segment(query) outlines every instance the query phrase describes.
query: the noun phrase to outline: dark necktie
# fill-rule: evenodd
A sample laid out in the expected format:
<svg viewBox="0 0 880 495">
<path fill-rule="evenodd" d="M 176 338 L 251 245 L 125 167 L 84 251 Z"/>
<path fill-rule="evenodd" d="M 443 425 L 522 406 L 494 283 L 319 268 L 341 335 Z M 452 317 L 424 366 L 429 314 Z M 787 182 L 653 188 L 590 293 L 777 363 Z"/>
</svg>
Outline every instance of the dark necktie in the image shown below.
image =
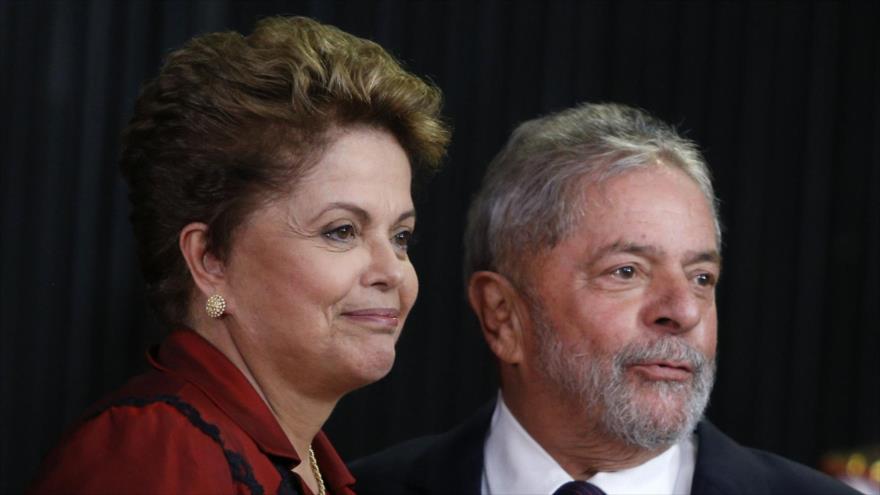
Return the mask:
<svg viewBox="0 0 880 495">
<path fill-rule="evenodd" d="M 605 492 L 598 487 L 585 481 L 572 481 L 564 484 L 557 489 L 552 495 L 606 495 Z"/>
</svg>

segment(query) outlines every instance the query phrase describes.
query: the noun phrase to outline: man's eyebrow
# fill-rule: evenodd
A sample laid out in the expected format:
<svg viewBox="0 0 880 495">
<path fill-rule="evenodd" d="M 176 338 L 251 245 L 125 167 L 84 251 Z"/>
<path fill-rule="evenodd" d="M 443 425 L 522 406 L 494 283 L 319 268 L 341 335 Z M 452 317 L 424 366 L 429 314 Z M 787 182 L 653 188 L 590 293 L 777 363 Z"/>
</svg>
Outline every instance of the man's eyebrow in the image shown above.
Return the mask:
<svg viewBox="0 0 880 495">
<path fill-rule="evenodd" d="M 716 264 L 720 266 L 722 262 L 722 258 L 719 252 L 714 249 L 711 250 L 690 252 L 686 253 L 684 265 L 689 265 L 704 262 L 708 262 Z"/>
<path fill-rule="evenodd" d="M 618 240 L 597 250 L 593 258 L 597 259 L 613 253 L 626 253 L 639 255 L 647 257 L 661 257 L 666 254 L 665 250 L 656 246 Z M 721 266 L 722 257 L 716 249 L 711 249 L 703 251 L 690 251 L 685 253 L 683 265 L 688 265 L 703 262 L 710 262 Z"/>
<path fill-rule="evenodd" d="M 664 254 L 664 250 L 654 246 L 618 240 L 614 242 L 598 249 L 592 258 L 597 259 L 613 253 L 627 253 L 654 257 L 658 257 Z"/>
</svg>

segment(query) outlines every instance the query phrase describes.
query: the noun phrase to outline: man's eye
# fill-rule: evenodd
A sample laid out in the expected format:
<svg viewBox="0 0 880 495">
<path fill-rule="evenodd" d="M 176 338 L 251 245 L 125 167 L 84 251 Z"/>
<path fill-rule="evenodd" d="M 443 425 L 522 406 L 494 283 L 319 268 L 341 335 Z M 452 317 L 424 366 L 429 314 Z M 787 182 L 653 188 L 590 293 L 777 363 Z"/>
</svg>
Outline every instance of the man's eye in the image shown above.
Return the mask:
<svg viewBox="0 0 880 495">
<path fill-rule="evenodd" d="M 412 245 L 414 240 L 412 231 L 405 230 L 395 234 L 392 239 L 394 244 L 399 248 L 405 251 Z"/>
<path fill-rule="evenodd" d="M 336 241 L 345 242 L 352 240 L 356 235 L 354 226 L 350 225 L 344 225 L 337 227 L 323 233 L 326 238 Z"/>
<path fill-rule="evenodd" d="M 632 279 L 636 275 L 636 271 L 635 267 L 631 266 L 623 266 L 614 270 L 612 273 L 615 277 L 626 280 Z"/>
<path fill-rule="evenodd" d="M 713 287 L 716 283 L 716 278 L 713 274 L 709 273 L 701 273 L 696 276 L 695 280 L 698 285 L 706 287 Z"/>
</svg>

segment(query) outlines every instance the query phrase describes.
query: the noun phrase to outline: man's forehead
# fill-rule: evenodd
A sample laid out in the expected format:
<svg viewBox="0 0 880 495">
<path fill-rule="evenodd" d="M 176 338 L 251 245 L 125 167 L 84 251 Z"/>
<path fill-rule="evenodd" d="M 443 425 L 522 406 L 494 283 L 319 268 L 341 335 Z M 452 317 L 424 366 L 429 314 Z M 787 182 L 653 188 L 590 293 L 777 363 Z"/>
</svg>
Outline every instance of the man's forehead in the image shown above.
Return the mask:
<svg viewBox="0 0 880 495">
<path fill-rule="evenodd" d="M 712 204 L 695 180 L 683 171 L 661 164 L 651 164 L 643 167 L 635 167 L 614 175 L 601 177 L 583 176 L 578 178 L 577 192 L 565 199 L 565 212 L 559 237 L 541 246 L 519 252 L 519 256 L 528 258 L 526 272 L 533 268 L 539 270 L 543 264 L 565 253 L 569 264 L 583 265 L 592 263 L 602 254 L 617 252 L 639 253 L 654 258 L 667 257 L 680 264 L 708 262 L 721 266 L 720 238 Z"/>
<path fill-rule="evenodd" d="M 576 213 L 581 226 L 590 228 L 592 224 L 603 225 L 602 221 L 610 216 L 628 215 L 636 220 L 648 221 L 648 215 L 668 210 L 677 213 L 686 215 L 696 222 L 703 220 L 714 229 L 716 223 L 714 205 L 695 179 L 682 170 L 660 164 L 630 169 L 605 178 L 585 177 L 581 178 L 579 192 L 570 206 Z"/>
</svg>

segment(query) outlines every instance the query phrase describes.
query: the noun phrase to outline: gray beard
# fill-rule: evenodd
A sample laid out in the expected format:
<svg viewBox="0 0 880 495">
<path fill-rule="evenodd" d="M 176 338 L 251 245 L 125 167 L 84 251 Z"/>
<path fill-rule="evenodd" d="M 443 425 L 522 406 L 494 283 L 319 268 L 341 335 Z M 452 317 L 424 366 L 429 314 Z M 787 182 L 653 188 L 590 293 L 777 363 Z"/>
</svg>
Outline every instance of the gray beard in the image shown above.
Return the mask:
<svg viewBox="0 0 880 495">
<path fill-rule="evenodd" d="M 689 435 L 701 418 L 709 399 L 715 376 L 715 358 L 707 358 L 682 338 L 672 335 L 647 342 L 634 342 L 625 346 L 612 356 L 593 356 L 588 349 L 566 348 L 558 338 L 556 330 L 550 325 L 541 308 L 533 304 L 532 315 L 539 344 L 538 359 L 547 378 L 558 387 L 565 397 L 573 399 L 586 415 L 601 414 L 598 428 L 631 446 L 652 451 L 668 447 Z M 648 381 L 637 377 L 627 380 L 626 370 L 629 365 L 653 360 L 666 360 L 686 362 L 692 367 L 693 377 L 692 382 Z M 654 406 L 644 401 L 646 395 L 653 395 Z M 591 424 L 596 418 L 586 418 Z"/>
</svg>

